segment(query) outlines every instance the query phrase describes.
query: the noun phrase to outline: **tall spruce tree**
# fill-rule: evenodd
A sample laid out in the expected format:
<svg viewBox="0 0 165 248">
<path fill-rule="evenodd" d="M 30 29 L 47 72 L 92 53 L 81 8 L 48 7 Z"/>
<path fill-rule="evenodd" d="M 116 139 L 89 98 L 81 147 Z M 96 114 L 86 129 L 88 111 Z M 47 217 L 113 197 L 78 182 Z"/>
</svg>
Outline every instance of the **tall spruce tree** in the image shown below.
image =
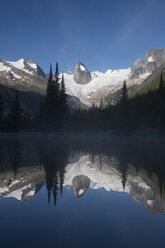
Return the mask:
<svg viewBox="0 0 165 248">
<path fill-rule="evenodd" d="M 99 109 L 100 107 L 100 111 L 103 111 L 103 101 L 101 96 L 100 104 Z"/>
<path fill-rule="evenodd" d="M 60 96 L 60 92 L 59 79 L 59 74 L 58 61 L 56 64 L 56 68 L 54 80 L 54 88 L 55 86 L 54 95 L 54 107 L 55 109 L 57 113 L 59 109 Z"/>
<path fill-rule="evenodd" d="M 159 90 L 161 90 L 163 87 L 163 76 L 161 71 L 159 86 Z"/>
<path fill-rule="evenodd" d="M 60 103 L 61 107 L 62 115 L 66 115 L 66 114 L 68 111 L 67 100 L 67 96 L 66 92 L 65 87 L 64 75 L 62 74 L 61 84 L 60 95 Z"/>
<path fill-rule="evenodd" d="M 55 87 L 53 77 L 52 68 L 52 64 L 50 64 L 50 69 L 48 81 L 46 95 L 46 112 L 48 117 L 51 118 L 52 116 L 54 101 L 54 97 Z"/>
<path fill-rule="evenodd" d="M 123 103 L 127 101 L 128 97 L 128 92 L 127 87 L 125 79 L 123 85 L 122 90 L 120 102 Z"/>
</svg>

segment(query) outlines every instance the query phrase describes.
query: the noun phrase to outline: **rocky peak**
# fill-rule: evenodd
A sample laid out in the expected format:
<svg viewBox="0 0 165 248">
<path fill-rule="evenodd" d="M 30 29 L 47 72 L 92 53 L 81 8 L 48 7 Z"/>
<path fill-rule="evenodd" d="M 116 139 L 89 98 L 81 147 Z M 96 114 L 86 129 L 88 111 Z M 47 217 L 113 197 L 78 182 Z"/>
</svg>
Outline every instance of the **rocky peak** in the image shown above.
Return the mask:
<svg viewBox="0 0 165 248">
<path fill-rule="evenodd" d="M 139 57 L 138 57 L 136 61 L 133 63 L 133 67 L 138 67 L 144 65 L 145 62 Z"/>
<path fill-rule="evenodd" d="M 149 62 L 155 62 L 156 64 L 157 69 L 161 64 L 165 62 L 165 49 L 159 49 L 161 50 L 155 49 L 151 49 L 147 52 L 146 57 L 146 61 Z"/>
<path fill-rule="evenodd" d="M 90 82 L 91 80 L 91 75 L 87 68 L 80 62 L 79 61 L 76 65 L 74 73 L 74 81 L 79 84 L 86 84 Z"/>
<path fill-rule="evenodd" d="M 45 73 L 43 71 L 33 60 L 29 58 L 25 58 L 24 61 L 25 69 L 27 69 L 33 72 L 34 74 L 45 77 Z"/>
</svg>

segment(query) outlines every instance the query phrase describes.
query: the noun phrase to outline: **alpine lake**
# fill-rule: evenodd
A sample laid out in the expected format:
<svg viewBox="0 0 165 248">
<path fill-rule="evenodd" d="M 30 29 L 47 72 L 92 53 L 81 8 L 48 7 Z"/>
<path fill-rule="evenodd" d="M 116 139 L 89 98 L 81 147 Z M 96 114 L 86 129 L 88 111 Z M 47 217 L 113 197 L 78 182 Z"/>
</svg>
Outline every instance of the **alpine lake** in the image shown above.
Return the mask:
<svg viewBox="0 0 165 248">
<path fill-rule="evenodd" d="M 161 137 L 130 137 L 100 136 L 56 135 L 52 134 L 36 135 L 11 135 L 0 136 L 0 248 L 14 247 L 21 248 L 27 247 L 32 248 L 83 248 L 87 247 L 92 248 L 126 248 L 165 248 L 165 139 Z"/>
</svg>

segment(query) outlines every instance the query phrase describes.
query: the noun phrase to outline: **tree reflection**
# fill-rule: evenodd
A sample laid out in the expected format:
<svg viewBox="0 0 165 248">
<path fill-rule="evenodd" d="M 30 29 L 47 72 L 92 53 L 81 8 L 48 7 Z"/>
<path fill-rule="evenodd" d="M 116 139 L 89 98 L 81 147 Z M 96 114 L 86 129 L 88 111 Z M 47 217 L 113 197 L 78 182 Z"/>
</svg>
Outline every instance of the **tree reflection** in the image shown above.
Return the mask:
<svg viewBox="0 0 165 248">
<path fill-rule="evenodd" d="M 68 144 L 64 144 L 59 142 L 49 142 L 49 140 L 46 144 L 40 145 L 40 148 L 38 149 L 39 155 L 39 160 L 41 161 L 45 171 L 45 181 L 47 190 L 48 198 L 48 204 L 50 204 L 51 195 L 52 196 L 53 196 L 54 201 L 54 205 L 56 205 L 57 201 L 58 191 L 62 195 L 64 179 L 65 171 L 65 167 L 67 163 L 69 148 Z"/>
</svg>

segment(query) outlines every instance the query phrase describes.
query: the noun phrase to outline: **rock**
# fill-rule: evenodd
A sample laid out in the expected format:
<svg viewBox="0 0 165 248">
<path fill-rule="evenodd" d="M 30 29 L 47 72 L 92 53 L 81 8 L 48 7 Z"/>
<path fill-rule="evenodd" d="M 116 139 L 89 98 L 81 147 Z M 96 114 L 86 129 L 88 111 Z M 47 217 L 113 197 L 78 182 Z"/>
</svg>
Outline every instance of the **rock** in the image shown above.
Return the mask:
<svg viewBox="0 0 165 248">
<path fill-rule="evenodd" d="M 74 177 L 72 181 L 73 185 L 74 193 L 75 197 L 78 198 L 83 195 L 84 192 L 86 191 L 90 184 L 90 180 L 87 176 L 81 175 Z"/>
<path fill-rule="evenodd" d="M 74 81 L 79 84 L 86 84 L 90 82 L 91 80 L 91 75 L 89 71 L 87 69 L 82 63 L 78 62 L 76 65 L 74 75 Z"/>
<path fill-rule="evenodd" d="M 45 77 L 45 74 L 41 68 L 32 60 L 28 58 L 25 58 L 24 61 L 25 69 L 26 69 L 33 72 L 35 74 L 39 76 L 41 76 Z"/>
</svg>

